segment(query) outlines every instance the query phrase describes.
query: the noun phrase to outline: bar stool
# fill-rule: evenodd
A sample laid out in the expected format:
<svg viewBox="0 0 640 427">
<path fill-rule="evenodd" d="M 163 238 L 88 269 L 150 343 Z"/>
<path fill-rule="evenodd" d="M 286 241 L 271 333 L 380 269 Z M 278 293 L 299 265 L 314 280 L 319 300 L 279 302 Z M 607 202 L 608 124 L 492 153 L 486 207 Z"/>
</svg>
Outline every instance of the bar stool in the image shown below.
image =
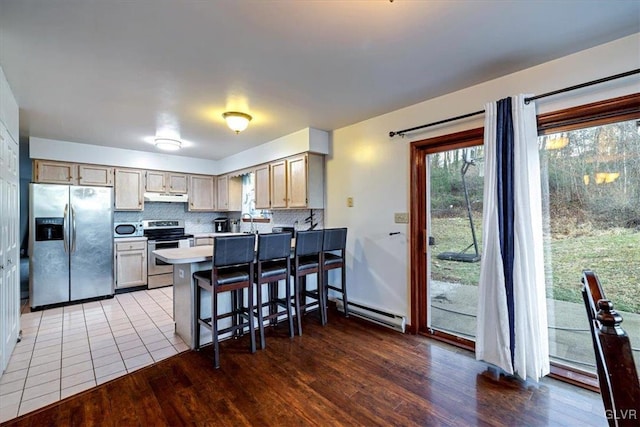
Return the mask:
<svg viewBox="0 0 640 427">
<path fill-rule="evenodd" d="M 213 261 L 212 270 L 206 270 L 194 273 L 192 277 L 196 280 L 195 297 L 195 313 L 196 317 L 195 330 L 195 348 L 200 349 L 200 328 L 204 327 L 211 330 L 214 349 L 214 367 L 219 369 L 219 336 L 228 332 L 234 335 L 242 334 L 245 327 L 249 327 L 251 354 L 256 352 L 256 343 L 254 329 L 253 279 L 254 267 L 255 234 L 223 236 L 214 238 Z M 211 318 L 202 318 L 201 293 L 203 289 L 211 292 Z M 231 291 L 231 308 L 229 312 L 223 313 L 218 313 L 218 294 Z M 218 320 L 231 317 L 232 326 L 222 329 L 218 329 Z M 248 289 L 248 304 L 246 308 L 242 306 L 244 289 Z"/>
<path fill-rule="evenodd" d="M 325 300 L 325 294 L 322 276 L 321 261 L 323 234 L 322 230 L 297 231 L 293 262 L 291 268 L 291 273 L 294 279 L 294 300 L 297 322 L 298 334 L 302 336 L 302 325 L 301 318 L 308 308 L 318 306 L 320 316 L 321 324 L 326 326 L 327 318 L 327 314 Z M 314 290 L 308 290 L 306 286 L 306 277 L 312 274 L 317 274 L 317 288 Z M 311 301 L 307 301 L 310 297 Z"/>
<path fill-rule="evenodd" d="M 291 232 L 279 233 L 259 234 L 255 273 L 255 277 L 257 302 L 256 307 L 260 336 L 261 349 L 265 348 L 264 320 L 269 320 L 271 326 L 276 326 L 280 316 L 285 315 L 289 326 L 289 336 L 293 339 L 294 329 L 291 302 L 290 275 L 291 261 Z M 285 295 L 284 299 L 279 299 L 278 284 L 280 280 L 285 280 Z M 268 300 L 263 303 L 262 290 L 263 284 L 268 284 Z M 268 307 L 270 313 L 264 317 L 263 312 L 263 307 Z M 283 311 L 278 311 L 279 306 L 285 307 Z"/>
<path fill-rule="evenodd" d="M 325 294 L 327 298 L 329 289 L 342 293 L 342 297 L 344 304 L 344 313 L 345 317 L 349 317 L 346 281 L 345 254 L 346 246 L 347 228 L 333 228 L 329 229 L 324 229 L 322 257 L 322 273 L 324 280 Z M 341 286 L 339 287 L 329 284 L 328 279 L 328 271 L 341 268 Z"/>
</svg>

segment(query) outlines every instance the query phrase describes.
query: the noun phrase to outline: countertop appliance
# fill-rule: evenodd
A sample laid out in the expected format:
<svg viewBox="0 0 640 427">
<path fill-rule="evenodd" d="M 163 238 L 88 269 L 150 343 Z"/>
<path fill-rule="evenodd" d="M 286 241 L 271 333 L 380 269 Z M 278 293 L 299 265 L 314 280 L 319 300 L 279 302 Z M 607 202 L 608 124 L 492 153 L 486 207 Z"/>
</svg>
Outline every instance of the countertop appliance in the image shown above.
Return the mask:
<svg viewBox="0 0 640 427">
<path fill-rule="evenodd" d="M 118 222 L 114 223 L 113 231 L 113 235 L 115 238 L 128 237 L 143 237 L 143 225 L 142 221 L 133 221 L 131 222 Z"/>
<path fill-rule="evenodd" d="M 148 238 L 147 243 L 148 257 L 147 255 L 148 269 L 147 283 L 149 289 L 173 285 L 173 265 L 164 262 L 156 258 L 152 251 L 159 249 L 165 249 L 191 246 L 193 235 L 184 233 L 184 220 L 145 220 L 143 223 L 144 236 Z"/>
<path fill-rule="evenodd" d="M 229 223 L 229 219 L 225 217 L 222 217 L 214 219 L 213 224 L 214 222 L 214 230 L 216 233 L 229 232 L 230 230 Z"/>
<path fill-rule="evenodd" d="M 33 309 L 48 305 L 114 295 L 113 248 L 113 189 L 109 187 L 90 187 L 31 183 L 30 187 L 29 200 L 30 223 L 29 230 L 29 255 L 30 273 L 29 278 L 30 304 Z"/>
</svg>

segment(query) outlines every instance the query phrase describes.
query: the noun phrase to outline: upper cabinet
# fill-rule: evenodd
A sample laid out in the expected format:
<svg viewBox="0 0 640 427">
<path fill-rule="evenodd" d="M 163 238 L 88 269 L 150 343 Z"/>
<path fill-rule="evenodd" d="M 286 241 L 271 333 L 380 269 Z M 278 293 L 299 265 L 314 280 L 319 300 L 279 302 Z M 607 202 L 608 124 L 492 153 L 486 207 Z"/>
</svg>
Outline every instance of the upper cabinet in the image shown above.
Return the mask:
<svg viewBox="0 0 640 427">
<path fill-rule="evenodd" d="M 33 177 L 34 182 L 41 183 L 68 184 L 74 184 L 77 182 L 78 164 L 58 162 L 45 160 L 34 160 Z"/>
<path fill-rule="evenodd" d="M 82 165 L 78 165 L 78 185 L 97 186 L 113 186 L 113 182 L 114 168 L 103 166 L 80 164 Z"/>
<path fill-rule="evenodd" d="M 216 211 L 216 177 L 204 175 L 189 175 L 189 196 L 188 211 Z"/>
<path fill-rule="evenodd" d="M 266 164 L 255 167 L 254 172 L 255 196 L 255 209 L 271 209 L 270 186 L 270 164 Z"/>
<path fill-rule="evenodd" d="M 225 175 L 217 178 L 217 210 L 222 211 L 242 211 L 242 177 L 238 176 L 233 176 Z"/>
<path fill-rule="evenodd" d="M 271 209 L 286 208 L 322 209 L 324 205 L 324 159 L 322 155 L 307 153 L 278 161 L 270 164 Z M 256 179 L 256 193 L 258 183 Z"/>
<path fill-rule="evenodd" d="M 270 184 L 271 204 L 271 208 L 287 208 L 287 163 L 286 159 L 270 163 Z"/>
<path fill-rule="evenodd" d="M 98 186 L 114 186 L 113 180 L 114 168 L 100 165 L 90 165 L 60 162 L 45 160 L 34 160 L 33 181 L 39 183 L 47 183 L 77 185 Z"/>
<path fill-rule="evenodd" d="M 146 191 L 150 192 L 178 194 L 186 194 L 188 187 L 187 183 L 189 177 L 185 174 L 171 172 L 157 171 L 146 171 Z"/>
<path fill-rule="evenodd" d="M 168 182 L 169 186 L 168 191 L 169 193 L 178 194 L 188 194 L 188 177 L 186 174 L 182 174 L 178 173 L 168 172 Z"/>
<path fill-rule="evenodd" d="M 115 210 L 143 210 L 144 176 L 144 171 L 135 169 L 125 169 L 115 168 Z"/>
</svg>

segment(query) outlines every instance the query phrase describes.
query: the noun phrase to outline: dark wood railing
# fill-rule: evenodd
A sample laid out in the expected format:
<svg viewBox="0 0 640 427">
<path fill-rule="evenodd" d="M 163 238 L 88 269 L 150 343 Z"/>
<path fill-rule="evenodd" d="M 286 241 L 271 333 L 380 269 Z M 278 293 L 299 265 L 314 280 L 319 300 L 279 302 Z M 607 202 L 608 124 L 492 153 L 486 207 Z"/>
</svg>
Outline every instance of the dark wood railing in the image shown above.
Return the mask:
<svg viewBox="0 0 640 427">
<path fill-rule="evenodd" d="M 628 336 L 621 326 L 622 316 L 613 309 L 613 305 L 605 296 L 597 276 L 593 271 L 585 270 L 583 274 L 583 297 L 589 321 L 596 359 L 598 378 L 606 416 L 610 426 L 640 426 L 640 386 L 638 376 L 633 357 L 631 344 Z"/>
</svg>

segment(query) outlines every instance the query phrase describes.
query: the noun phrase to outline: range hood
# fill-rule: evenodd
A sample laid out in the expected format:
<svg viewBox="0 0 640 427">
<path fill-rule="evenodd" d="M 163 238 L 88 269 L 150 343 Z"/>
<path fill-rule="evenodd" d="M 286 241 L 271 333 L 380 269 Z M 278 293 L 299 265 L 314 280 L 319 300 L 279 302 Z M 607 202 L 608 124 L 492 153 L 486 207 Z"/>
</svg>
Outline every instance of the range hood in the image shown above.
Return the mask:
<svg viewBox="0 0 640 427">
<path fill-rule="evenodd" d="M 186 203 L 188 200 L 188 194 L 167 194 L 144 192 L 144 202 L 165 202 L 182 203 Z"/>
</svg>

